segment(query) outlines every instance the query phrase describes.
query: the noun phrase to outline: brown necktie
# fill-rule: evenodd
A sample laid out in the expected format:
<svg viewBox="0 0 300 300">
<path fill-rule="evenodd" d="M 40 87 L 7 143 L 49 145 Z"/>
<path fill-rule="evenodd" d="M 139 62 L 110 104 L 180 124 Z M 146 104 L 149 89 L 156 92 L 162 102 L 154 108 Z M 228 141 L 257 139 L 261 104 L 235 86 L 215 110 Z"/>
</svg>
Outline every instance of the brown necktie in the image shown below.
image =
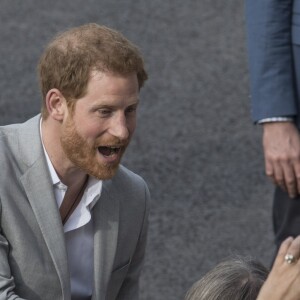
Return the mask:
<svg viewBox="0 0 300 300">
<path fill-rule="evenodd" d="M 88 180 L 88 176 L 86 176 L 86 177 L 83 184 L 78 186 L 73 189 L 72 190 L 68 188 L 66 192 L 61 205 L 59 209 L 63 225 L 65 224 L 79 203 L 81 199 L 87 184 Z"/>
</svg>

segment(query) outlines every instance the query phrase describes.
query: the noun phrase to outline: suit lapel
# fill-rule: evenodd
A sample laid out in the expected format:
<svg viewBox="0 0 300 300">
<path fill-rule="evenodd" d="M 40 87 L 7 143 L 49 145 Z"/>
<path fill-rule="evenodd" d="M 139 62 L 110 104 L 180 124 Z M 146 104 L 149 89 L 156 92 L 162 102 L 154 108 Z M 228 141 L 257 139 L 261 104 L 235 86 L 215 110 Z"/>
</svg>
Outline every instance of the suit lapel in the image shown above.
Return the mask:
<svg viewBox="0 0 300 300">
<path fill-rule="evenodd" d="M 114 188 L 111 180 L 103 181 L 103 187 L 101 196 L 97 203 L 93 209 L 94 235 L 94 285 L 93 300 L 105 299 L 106 291 L 110 276 L 113 270 L 113 266 L 116 250 L 118 236 L 119 218 L 119 196 L 117 192 Z"/>
<path fill-rule="evenodd" d="M 28 126 L 24 126 L 24 132 L 20 132 L 19 139 L 22 151 L 22 155 L 24 162 L 28 167 L 20 179 L 22 183 L 28 199 L 30 203 L 54 264 L 58 274 L 61 284 L 62 292 L 64 296 L 63 299 L 70 299 L 70 285 L 67 262 L 67 256 L 63 229 L 60 217 L 54 195 L 51 180 L 43 152 L 38 127 L 39 129 L 39 119 L 37 120 L 32 119 Z"/>
<path fill-rule="evenodd" d="M 70 280 L 67 263 L 67 257 L 64 234 L 59 213 L 55 199 L 48 169 L 46 163 L 40 138 L 39 129 L 39 115 L 25 123 L 23 125 L 19 133 L 19 148 L 24 165 L 24 173 L 20 178 L 38 223 L 60 279 L 63 296 L 63 299 L 70 299 Z M 104 181 L 101 196 L 93 209 L 94 243 L 94 283 L 93 300 L 105 299 L 106 291 L 113 268 L 114 260 L 117 246 L 119 222 L 119 198 L 121 195 L 116 186 L 115 179 Z"/>
</svg>

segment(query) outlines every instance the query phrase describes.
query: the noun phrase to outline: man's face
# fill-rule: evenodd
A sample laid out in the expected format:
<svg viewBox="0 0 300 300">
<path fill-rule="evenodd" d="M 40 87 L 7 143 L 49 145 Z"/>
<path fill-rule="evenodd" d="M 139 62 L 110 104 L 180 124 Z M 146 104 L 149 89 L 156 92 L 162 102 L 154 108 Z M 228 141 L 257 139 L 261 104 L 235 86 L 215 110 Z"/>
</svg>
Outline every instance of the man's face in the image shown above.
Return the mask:
<svg viewBox="0 0 300 300">
<path fill-rule="evenodd" d="M 122 76 L 99 72 L 92 72 L 89 82 L 86 95 L 76 101 L 75 107 L 73 112 L 69 112 L 62 125 L 61 144 L 66 155 L 73 165 L 83 170 L 90 175 L 102 180 L 112 178 L 116 172 L 122 156 L 131 138 L 136 126 L 136 111 L 138 104 L 138 100 L 139 90 L 137 77 L 135 73 Z"/>
</svg>

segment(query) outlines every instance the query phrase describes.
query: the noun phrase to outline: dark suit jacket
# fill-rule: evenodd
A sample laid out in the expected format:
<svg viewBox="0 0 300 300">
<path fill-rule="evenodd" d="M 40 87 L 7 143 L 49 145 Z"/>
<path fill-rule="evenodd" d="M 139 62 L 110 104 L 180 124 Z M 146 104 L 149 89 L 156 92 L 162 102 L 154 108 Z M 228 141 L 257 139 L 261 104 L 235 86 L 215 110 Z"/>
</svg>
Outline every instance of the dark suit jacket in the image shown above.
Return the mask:
<svg viewBox="0 0 300 300">
<path fill-rule="evenodd" d="M 280 116 L 297 116 L 299 104 L 296 95 L 293 53 L 292 44 L 300 44 L 300 0 L 245 0 L 249 63 L 251 87 L 252 111 L 253 120 L 257 121 L 264 118 Z"/>
<path fill-rule="evenodd" d="M 39 115 L 23 124 L 0 127 L 0 252 L 0 300 L 9 299 L 50 300 L 70 300 L 70 281 L 63 228 L 55 199 L 48 169 L 45 159 L 39 133 Z M 115 177 L 111 180 L 104 181 L 101 196 L 92 211 L 92 216 L 94 227 L 94 283 L 93 300 L 133 300 L 138 299 L 138 281 L 143 261 L 146 241 L 149 194 L 148 189 L 142 178 L 121 166 Z"/>
</svg>

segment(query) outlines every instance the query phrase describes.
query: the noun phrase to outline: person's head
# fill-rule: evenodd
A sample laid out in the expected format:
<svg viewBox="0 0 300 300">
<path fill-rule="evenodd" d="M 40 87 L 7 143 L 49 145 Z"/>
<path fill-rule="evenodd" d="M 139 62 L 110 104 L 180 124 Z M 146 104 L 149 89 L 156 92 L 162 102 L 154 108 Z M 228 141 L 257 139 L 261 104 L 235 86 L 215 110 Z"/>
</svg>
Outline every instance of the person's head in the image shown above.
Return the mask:
<svg viewBox="0 0 300 300">
<path fill-rule="evenodd" d="M 136 47 L 118 32 L 105 27 L 94 24 L 88 24 L 68 31 L 57 36 L 47 47 L 39 63 L 39 73 L 41 88 L 44 100 L 42 111 L 43 122 L 48 129 L 48 133 L 55 139 L 56 147 L 60 147 L 62 151 L 55 150 L 60 156 L 64 169 L 69 169 L 75 167 L 99 179 L 108 179 L 114 176 L 124 152 L 135 129 L 136 123 L 136 110 L 139 100 L 139 91 L 147 77 L 142 57 Z"/>
<path fill-rule="evenodd" d="M 236 257 L 219 264 L 193 285 L 186 294 L 185 300 L 254 300 L 256 299 L 260 289 L 267 277 L 269 272 L 262 264 L 257 261 L 250 258 L 246 258 Z"/>
<path fill-rule="evenodd" d="M 93 71 L 108 73 L 119 75 L 127 75 L 134 72 L 137 76 L 139 88 L 141 88 L 147 79 L 147 74 L 144 67 L 143 59 L 137 47 L 134 45 L 120 33 L 112 29 L 92 23 L 73 28 L 59 34 L 51 41 L 45 49 L 40 59 L 38 66 L 38 75 L 43 99 L 42 106 L 42 115 L 43 119 L 47 118 L 49 113 L 47 108 L 46 99 L 47 94 L 51 89 L 55 88 L 59 90 L 65 98 L 70 108 L 73 108 L 77 99 L 81 98 L 86 94 L 88 82 Z"/>
</svg>

